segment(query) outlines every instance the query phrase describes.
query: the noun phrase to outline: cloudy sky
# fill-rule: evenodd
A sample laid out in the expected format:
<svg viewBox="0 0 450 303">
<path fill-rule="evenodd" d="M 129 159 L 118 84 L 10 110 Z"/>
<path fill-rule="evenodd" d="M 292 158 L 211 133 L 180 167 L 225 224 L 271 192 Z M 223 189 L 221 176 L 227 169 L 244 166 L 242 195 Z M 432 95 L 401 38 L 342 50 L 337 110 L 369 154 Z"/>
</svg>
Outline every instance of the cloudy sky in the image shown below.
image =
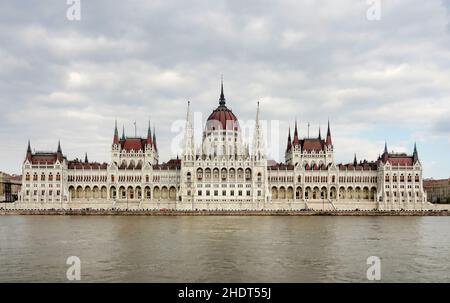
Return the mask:
<svg viewBox="0 0 450 303">
<path fill-rule="evenodd" d="M 380 20 L 368 20 L 367 11 L 372 8 L 365 0 L 215 1 L 200 0 L 182 1 L 121 1 L 81 0 L 81 21 L 68 21 L 66 0 L 42 0 L 30 1 L 2 0 L 0 6 L 0 170 L 19 174 L 29 138 L 35 150 L 55 150 L 59 138 L 64 152 L 70 159 L 81 157 L 87 152 L 91 161 L 108 162 L 115 118 L 120 126 L 125 125 L 127 135 L 134 135 L 134 120 L 138 135 L 145 135 L 149 118 L 156 127 L 161 160 L 166 161 L 177 154 L 171 148 L 171 142 L 177 133 L 173 131 L 173 122 L 185 118 L 186 100 L 190 100 L 194 111 L 207 116 L 218 104 L 220 77 L 224 76 L 227 104 L 241 120 L 254 119 L 257 100 L 261 100 L 261 115 L 264 120 L 278 120 L 280 124 L 280 153 L 285 147 L 288 128 L 297 117 L 302 137 L 307 135 L 307 123 L 311 122 L 311 136 L 316 136 L 319 125 L 324 130 L 330 118 L 337 162 L 351 162 L 355 152 L 359 159 L 375 160 L 387 139 L 389 150 L 411 153 L 416 140 L 426 177 L 442 178 L 450 175 L 450 0 L 381 0 Z"/>
</svg>

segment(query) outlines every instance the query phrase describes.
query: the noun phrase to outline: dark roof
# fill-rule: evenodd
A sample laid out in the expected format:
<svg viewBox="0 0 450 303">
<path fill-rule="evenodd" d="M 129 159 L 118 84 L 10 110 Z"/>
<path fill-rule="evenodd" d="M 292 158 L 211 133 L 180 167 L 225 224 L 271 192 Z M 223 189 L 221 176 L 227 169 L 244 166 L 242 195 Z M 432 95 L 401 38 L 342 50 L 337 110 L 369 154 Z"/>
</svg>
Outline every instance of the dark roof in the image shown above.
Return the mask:
<svg viewBox="0 0 450 303">
<path fill-rule="evenodd" d="M 90 163 L 82 162 L 78 160 L 68 161 L 68 169 L 84 169 L 86 170 L 91 169 L 95 169 L 106 170 L 108 165 L 107 163 L 103 163 L 91 162 Z"/>
<path fill-rule="evenodd" d="M 180 169 L 181 167 L 181 160 L 179 159 L 172 159 L 165 163 L 159 164 L 153 166 L 154 169 L 169 170 L 173 170 Z"/>
</svg>

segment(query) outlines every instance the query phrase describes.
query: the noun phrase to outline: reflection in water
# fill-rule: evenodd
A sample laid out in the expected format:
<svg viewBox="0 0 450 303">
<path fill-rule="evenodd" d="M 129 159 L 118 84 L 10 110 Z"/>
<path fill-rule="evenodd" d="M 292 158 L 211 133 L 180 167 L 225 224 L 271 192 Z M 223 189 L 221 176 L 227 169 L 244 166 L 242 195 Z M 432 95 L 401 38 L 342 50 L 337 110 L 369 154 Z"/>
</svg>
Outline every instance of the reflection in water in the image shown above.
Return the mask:
<svg viewBox="0 0 450 303">
<path fill-rule="evenodd" d="M 448 217 L 217 217 L 102 217 L 14 216 L 2 216 L 0 220 L 0 282 L 33 281 L 66 282 L 66 259 L 73 255 L 81 258 L 81 277 L 84 282 L 116 281 L 121 282 L 319 282 L 366 281 L 367 258 L 373 255 L 381 258 L 382 282 L 450 282 L 450 237 L 450 221 Z"/>
</svg>

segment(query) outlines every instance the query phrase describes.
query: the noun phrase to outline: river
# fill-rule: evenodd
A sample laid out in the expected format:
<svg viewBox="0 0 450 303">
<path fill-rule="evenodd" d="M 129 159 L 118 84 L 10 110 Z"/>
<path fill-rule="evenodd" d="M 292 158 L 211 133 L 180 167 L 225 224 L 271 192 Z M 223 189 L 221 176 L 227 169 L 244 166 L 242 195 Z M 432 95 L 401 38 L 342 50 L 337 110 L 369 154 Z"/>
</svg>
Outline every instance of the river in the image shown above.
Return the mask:
<svg viewBox="0 0 450 303">
<path fill-rule="evenodd" d="M 81 282 L 368 282 L 366 275 L 368 257 L 375 256 L 381 259 L 381 282 L 450 282 L 450 217 L 299 217 L 268 216 L 261 217 L 205 216 L 146 217 L 136 216 L 0 216 L 0 282 L 68 282 L 66 272 L 69 267 L 66 263 L 68 257 L 75 256 L 81 260 Z"/>
</svg>

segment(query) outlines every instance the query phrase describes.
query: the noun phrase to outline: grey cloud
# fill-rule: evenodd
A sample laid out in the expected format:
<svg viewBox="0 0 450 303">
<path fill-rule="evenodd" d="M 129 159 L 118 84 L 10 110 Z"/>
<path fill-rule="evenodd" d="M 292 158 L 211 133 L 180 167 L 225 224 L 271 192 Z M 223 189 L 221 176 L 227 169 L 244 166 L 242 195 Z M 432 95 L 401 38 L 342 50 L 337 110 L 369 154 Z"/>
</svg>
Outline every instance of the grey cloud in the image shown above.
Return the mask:
<svg viewBox="0 0 450 303">
<path fill-rule="evenodd" d="M 355 0 L 335 1 L 200 1 L 82 1 L 82 21 L 70 22 L 65 19 L 66 1 L 6 1 L 0 2 L 0 38 L 3 42 L 0 52 L 0 103 L 5 110 L 0 113 L 1 124 L 2 156 L 12 149 L 22 151 L 29 136 L 35 145 L 47 149 L 53 147 L 58 138 L 64 141 L 64 150 L 79 158 L 87 148 L 92 160 L 107 161 L 114 119 L 125 124 L 130 133 L 133 120 L 137 120 L 143 134 L 149 117 L 156 125 L 164 161 L 170 157 L 171 121 L 184 118 L 186 100 L 190 98 L 194 110 L 203 112 L 204 118 L 216 106 L 220 73 L 225 75 L 225 91 L 228 103 L 240 119 L 254 119 L 256 101 L 261 99 L 264 118 L 283 120 L 281 138 L 285 137 L 288 125 L 297 117 L 304 127 L 308 121 L 324 127 L 329 116 L 335 129 L 344 131 L 343 142 L 359 142 L 362 150 L 373 149 L 373 143 L 358 137 L 365 130 L 384 132 L 383 125 L 393 121 L 415 133 L 418 124 L 429 130 L 439 129 L 442 137 L 450 137 L 450 130 L 438 123 L 450 112 L 450 81 L 448 70 L 450 64 L 449 15 L 447 1 L 382 1 L 382 21 L 370 22 L 365 19 L 367 6 L 364 1 Z M 8 156 L 4 169 L 17 171 L 23 156 L 19 152 Z M 441 109 L 436 112 L 430 104 Z"/>
</svg>

